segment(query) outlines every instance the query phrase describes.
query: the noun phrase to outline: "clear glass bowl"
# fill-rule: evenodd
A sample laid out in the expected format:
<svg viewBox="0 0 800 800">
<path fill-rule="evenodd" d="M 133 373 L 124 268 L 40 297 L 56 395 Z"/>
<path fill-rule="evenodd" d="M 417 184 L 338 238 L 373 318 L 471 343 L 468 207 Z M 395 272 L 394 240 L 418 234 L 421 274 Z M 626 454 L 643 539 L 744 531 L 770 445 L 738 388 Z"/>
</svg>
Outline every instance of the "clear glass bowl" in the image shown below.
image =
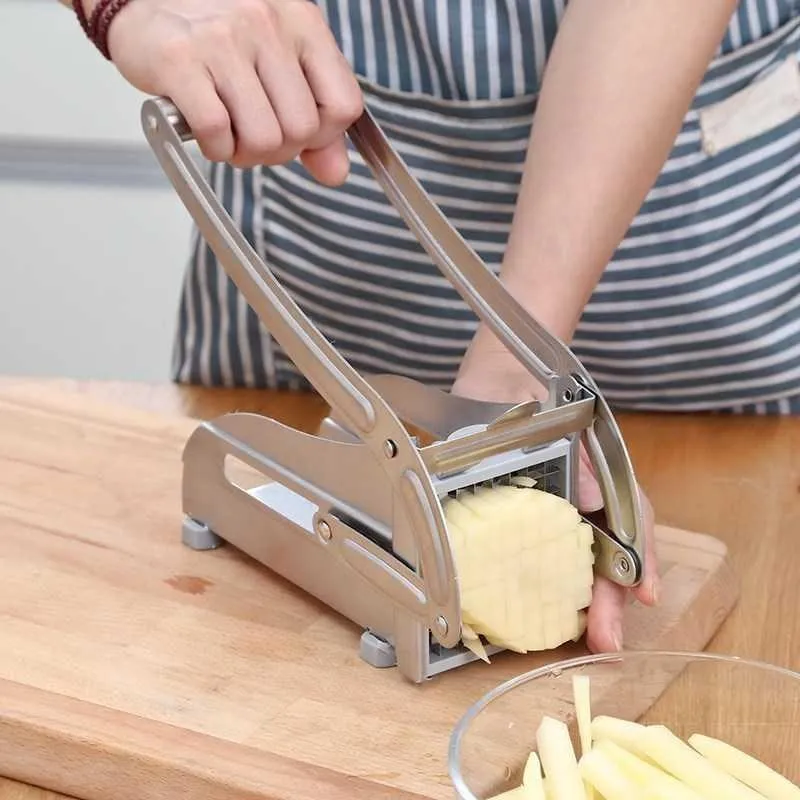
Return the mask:
<svg viewBox="0 0 800 800">
<path fill-rule="evenodd" d="M 800 785 L 800 673 L 754 661 L 708 653 L 634 651 L 577 658 L 548 665 L 505 682 L 477 701 L 460 720 L 451 735 L 448 763 L 450 777 L 461 800 L 484 800 L 519 785 L 526 759 L 535 746 L 537 728 L 545 714 L 568 723 L 577 752 L 577 733 L 573 715 L 572 676 L 581 673 L 591 677 L 592 714 L 615 716 L 648 724 L 664 724 L 685 741 L 693 732 L 719 738 L 759 759 Z"/>
</svg>

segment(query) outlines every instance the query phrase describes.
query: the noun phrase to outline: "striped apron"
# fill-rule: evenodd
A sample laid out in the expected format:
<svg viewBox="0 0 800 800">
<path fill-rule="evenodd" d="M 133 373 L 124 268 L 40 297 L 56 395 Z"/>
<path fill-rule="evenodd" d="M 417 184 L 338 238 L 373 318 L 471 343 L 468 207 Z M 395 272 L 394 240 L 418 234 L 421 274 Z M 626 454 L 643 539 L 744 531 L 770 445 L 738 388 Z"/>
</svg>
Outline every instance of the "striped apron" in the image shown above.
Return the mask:
<svg viewBox="0 0 800 800">
<path fill-rule="evenodd" d="M 680 411 L 711 410 L 736 413 L 800 413 L 800 116 L 710 156 L 701 144 L 700 111 L 739 92 L 800 50 L 800 11 L 793 0 L 744 0 L 736 12 L 660 176 L 589 301 L 574 338 L 574 348 L 612 404 L 619 408 Z M 360 79 L 368 106 L 433 198 L 493 270 L 498 271 L 513 215 L 540 78 L 567 0 L 317 0 L 339 44 Z M 295 300 L 358 371 L 400 373 L 448 389 L 477 325 L 475 318 L 407 230 L 355 152 L 351 177 L 343 188 L 320 187 L 298 164 L 242 171 L 223 165 L 209 165 L 210 182 L 241 229 Z M 303 389 L 309 386 L 262 326 L 196 233 L 180 304 L 173 368 L 175 381 L 195 384 Z"/>
</svg>

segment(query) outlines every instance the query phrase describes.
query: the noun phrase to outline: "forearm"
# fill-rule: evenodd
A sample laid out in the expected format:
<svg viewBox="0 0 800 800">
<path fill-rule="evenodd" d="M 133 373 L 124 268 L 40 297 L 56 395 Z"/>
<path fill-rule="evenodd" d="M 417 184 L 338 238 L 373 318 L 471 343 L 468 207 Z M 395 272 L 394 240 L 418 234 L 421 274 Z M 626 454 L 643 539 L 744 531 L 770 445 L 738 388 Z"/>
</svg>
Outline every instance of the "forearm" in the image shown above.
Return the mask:
<svg viewBox="0 0 800 800">
<path fill-rule="evenodd" d="M 502 268 L 503 281 L 522 304 L 556 334 L 570 340 L 588 299 L 668 157 L 689 106 L 735 8 L 735 0 L 574 0 L 569 4 L 547 66 L 530 141 L 514 222 Z"/>
</svg>

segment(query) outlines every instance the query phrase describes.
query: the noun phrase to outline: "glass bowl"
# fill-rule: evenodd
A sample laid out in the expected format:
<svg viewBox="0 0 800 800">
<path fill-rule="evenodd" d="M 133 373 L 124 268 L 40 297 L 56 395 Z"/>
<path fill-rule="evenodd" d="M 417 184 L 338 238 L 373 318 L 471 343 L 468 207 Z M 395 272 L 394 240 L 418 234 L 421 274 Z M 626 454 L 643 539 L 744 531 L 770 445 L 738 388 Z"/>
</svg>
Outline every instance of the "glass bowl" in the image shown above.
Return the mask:
<svg viewBox="0 0 800 800">
<path fill-rule="evenodd" d="M 632 651 L 620 653 L 586 656 L 550 664 L 507 681 L 483 696 L 464 714 L 451 735 L 448 760 L 449 774 L 460 800 L 484 800 L 520 785 L 526 757 L 536 749 L 536 731 L 544 715 L 567 722 L 578 754 L 578 741 L 573 709 L 572 676 L 578 674 L 590 675 L 593 716 L 608 715 L 649 724 L 664 724 L 685 741 L 693 732 L 720 739 L 764 762 L 795 783 L 800 785 L 800 673 L 763 663 L 713 653 L 697 653 Z"/>
</svg>

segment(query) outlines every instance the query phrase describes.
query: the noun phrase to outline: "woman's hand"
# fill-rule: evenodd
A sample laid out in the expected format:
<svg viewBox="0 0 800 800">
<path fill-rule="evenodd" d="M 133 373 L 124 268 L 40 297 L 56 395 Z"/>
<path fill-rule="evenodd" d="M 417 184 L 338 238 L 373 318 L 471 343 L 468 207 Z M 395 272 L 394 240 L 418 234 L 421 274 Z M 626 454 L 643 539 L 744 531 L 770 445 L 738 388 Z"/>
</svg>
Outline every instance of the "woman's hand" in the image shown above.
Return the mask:
<svg viewBox="0 0 800 800">
<path fill-rule="evenodd" d="M 113 62 L 130 83 L 147 94 L 170 97 L 185 117 L 204 155 L 212 161 L 226 161 L 240 167 L 283 164 L 299 156 L 310 173 L 323 184 L 338 185 L 346 179 L 350 167 L 343 132 L 362 112 L 362 96 L 357 82 L 316 5 L 306 0 L 135 0 L 122 10 L 109 28 L 109 47 Z"/>
<path fill-rule="evenodd" d="M 479 400 L 498 402 L 521 402 L 546 396 L 541 386 L 496 339 L 481 328 L 468 351 L 452 390 L 454 394 Z M 623 644 L 623 616 L 627 589 L 599 576 L 594 585 L 592 604 L 588 614 L 587 645 L 594 652 L 612 652 L 620 650 Z M 640 490 L 646 532 L 645 553 L 645 569 L 642 582 L 632 590 L 634 597 L 646 605 L 654 605 L 658 602 L 659 580 L 653 543 L 654 516 L 651 504 Z M 581 454 L 577 504 L 580 511 L 587 512 L 599 510 L 603 504 L 602 496 L 587 454 L 581 447 Z"/>
</svg>

